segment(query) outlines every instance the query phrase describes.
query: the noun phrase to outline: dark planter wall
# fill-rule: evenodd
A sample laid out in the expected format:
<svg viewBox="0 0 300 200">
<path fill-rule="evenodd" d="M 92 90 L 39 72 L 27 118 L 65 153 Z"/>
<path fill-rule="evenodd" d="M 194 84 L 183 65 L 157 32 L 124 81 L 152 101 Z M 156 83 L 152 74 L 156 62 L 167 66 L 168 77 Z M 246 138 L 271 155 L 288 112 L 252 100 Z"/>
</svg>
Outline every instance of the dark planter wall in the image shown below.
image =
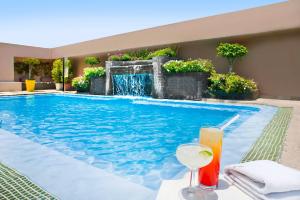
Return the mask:
<svg viewBox="0 0 300 200">
<path fill-rule="evenodd" d="M 200 100 L 207 92 L 208 79 L 209 75 L 208 73 L 201 73 L 197 72 L 193 73 L 169 74 L 164 73 L 162 65 L 170 60 L 174 60 L 177 58 L 171 58 L 164 56 L 160 57 L 156 57 L 151 60 L 143 61 L 106 61 L 106 83 L 104 84 L 98 80 L 99 83 L 91 83 L 90 93 L 95 94 L 104 94 L 108 95 L 112 94 L 112 88 L 111 75 L 116 74 L 133 73 L 133 66 L 138 65 L 140 66 L 139 71 L 148 72 L 153 73 L 153 84 L 152 93 L 153 97 L 161 99 L 165 98 L 176 99 L 183 99 Z M 106 92 L 103 93 L 104 87 L 106 87 Z M 100 87 L 102 88 L 94 88 L 96 87 Z M 95 90 L 101 90 L 96 92 Z"/>
<path fill-rule="evenodd" d="M 51 89 L 55 89 L 55 83 L 53 82 L 36 82 L 35 86 L 35 90 L 44 90 Z M 26 90 L 26 86 L 24 82 L 22 82 L 22 90 Z"/>
<path fill-rule="evenodd" d="M 201 99 L 207 92 L 208 82 L 209 73 L 202 73 L 196 72 L 194 73 L 193 73 L 164 74 L 165 83 L 164 94 L 165 98 L 176 99 L 186 99 L 197 100 Z"/>
<path fill-rule="evenodd" d="M 106 78 L 104 77 L 100 77 L 98 78 L 92 78 L 90 84 L 90 91 L 88 91 L 92 94 L 101 95 L 105 95 L 105 88 Z"/>
</svg>

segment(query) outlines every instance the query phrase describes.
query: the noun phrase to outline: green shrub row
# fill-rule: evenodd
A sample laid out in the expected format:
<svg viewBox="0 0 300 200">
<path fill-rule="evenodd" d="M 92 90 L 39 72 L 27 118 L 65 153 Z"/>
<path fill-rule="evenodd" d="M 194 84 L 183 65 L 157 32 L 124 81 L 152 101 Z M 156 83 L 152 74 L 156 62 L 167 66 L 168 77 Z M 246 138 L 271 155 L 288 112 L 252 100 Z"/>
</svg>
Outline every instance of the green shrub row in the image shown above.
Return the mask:
<svg viewBox="0 0 300 200">
<path fill-rule="evenodd" d="M 124 54 L 112 55 L 107 59 L 110 61 L 131 61 L 132 59 L 132 57 L 127 53 Z"/>
<path fill-rule="evenodd" d="M 214 67 L 211 61 L 212 60 L 204 59 L 198 59 L 194 60 L 190 60 L 186 61 L 179 60 L 181 61 L 176 60 L 172 60 L 168 62 L 163 65 L 163 68 L 166 73 L 179 73 L 196 72 L 200 72 L 211 73 L 215 71 Z"/>
<path fill-rule="evenodd" d="M 153 52 L 146 50 L 135 51 L 127 53 L 121 54 L 117 54 L 109 56 L 108 60 L 113 61 L 126 61 L 143 60 L 149 60 L 153 58 L 154 57 L 162 56 L 175 57 L 177 56 L 177 54 L 175 50 L 171 48 L 165 48 Z"/>
<path fill-rule="evenodd" d="M 257 87 L 256 83 L 252 80 L 246 79 L 234 73 L 222 74 L 213 73 L 210 77 L 209 80 L 209 85 L 208 89 L 210 96 L 215 97 L 213 98 L 230 99 L 249 99 L 253 98 L 257 91 Z"/>
<path fill-rule="evenodd" d="M 105 69 L 102 67 L 86 67 L 88 68 L 84 68 L 84 75 L 82 76 L 77 77 L 72 80 L 72 85 L 76 90 L 80 92 L 84 92 L 88 91 L 91 79 L 94 78 L 103 77 L 105 74 Z"/>
<path fill-rule="evenodd" d="M 148 55 L 148 59 L 152 59 L 154 57 L 165 56 L 172 57 L 176 57 L 177 55 L 176 51 L 171 48 L 163 48 L 165 49 L 161 49 L 153 52 Z"/>
</svg>

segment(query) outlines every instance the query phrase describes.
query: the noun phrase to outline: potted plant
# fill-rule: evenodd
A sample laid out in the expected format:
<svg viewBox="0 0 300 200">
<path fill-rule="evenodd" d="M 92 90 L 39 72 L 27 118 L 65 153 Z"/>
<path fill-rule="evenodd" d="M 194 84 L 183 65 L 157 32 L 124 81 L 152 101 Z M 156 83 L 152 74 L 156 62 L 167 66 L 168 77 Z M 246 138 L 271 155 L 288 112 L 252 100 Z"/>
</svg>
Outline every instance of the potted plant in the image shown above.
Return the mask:
<svg viewBox="0 0 300 200">
<path fill-rule="evenodd" d="M 57 59 L 53 62 L 52 75 L 52 79 L 54 80 L 56 88 L 56 90 L 62 90 L 63 88 L 63 59 Z M 69 59 L 66 59 L 65 62 L 65 75 L 64 79 L 65 83 L 65 89 L 68 90 L 71 88 L 71 82 L 73 75 L 72 69 L 71 67 L 71 63 Z"/>
<path fill-rule="evenodd" d="M 102 67 L 86 67 L 88 68 L 84 68 L 84 77 L 87 82 L 88 80 L 89 86 L 89 90 L 91 94 L 95 94 L 104 95 L 105 93 L 105 69 Z"/>
<path fill-rule="evenodd" d="M 31 92 L 33 92 L 35 89 L 35 80 L 34 80 L 32 75 L 33 75 L 32 73 L 33 69 L 35 66 L 40 64 L 40 60 L 36 58 L 24 58 L 22 62 L 28 66 L 28 79 L 25 80 L 26 87 L 26 91 Z"/>
<path fill-rule="evenodd" d="M 87 79 L 86 81 L 86 78 L 82 76 L 78 76 L 80 77 L 75 77 L 72 81 L 72 85 L 76 90 L 78 92 L 87 92 L 89 87 L 89 83 Z"/>
<path fill-rule="evenodd" d="M 248 53 L 248 49 L 244 46 L 240 44 L 236 43 L 220 43 L 218 47 L 217 48 L 217 55 L 226 58 L 229 64 L 229 72 L 230 74 L 233 70 L 233 67 L 236 61 L 240 58 L 244 56 Z"/>
</svg>

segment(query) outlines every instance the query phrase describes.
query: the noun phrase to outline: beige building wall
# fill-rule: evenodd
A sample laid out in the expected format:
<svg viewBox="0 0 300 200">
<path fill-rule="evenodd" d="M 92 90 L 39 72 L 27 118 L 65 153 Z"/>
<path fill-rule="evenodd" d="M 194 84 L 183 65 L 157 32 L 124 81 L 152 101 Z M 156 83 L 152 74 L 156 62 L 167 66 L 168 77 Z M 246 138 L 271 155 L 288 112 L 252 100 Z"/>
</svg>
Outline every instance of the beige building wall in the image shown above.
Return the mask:
<svg viewBox="0 0 300 200">
<path fill-rule="evenodd" d="M 227 62 L 224 58 L 216 56 L 216 47 L 221 42 L 237 42 L 247 46 L 249 51 L 248 55 L 238 61 L 235 66 L 234 71 L 240 75 L 255 80 L 259 87 L 262 96 L 266 97 L 283 99 L 285 98 L 300 99 L 300 93 L 300 29 L 293 30 L 248 36 L 241 36 L 233 38 L 227 38 L 193 42 L 181 44 L 179 44 L 179 57 L 187 59 L 190 58 L 208 58 L 212 60 L 216 68 L 219 73 L 224 73 L 228 72 Z"/>
<path fill-rule="evenodd" d="M 74 76 L 78 76 L 83 75 L 83 71 L 85 67 L 90 67 L 89 65 L 85 64 L 84 60 L 85 58 L 85 56 L 80 56 L 76 57 L 69 57 L 69 58 L 71 61 L 74 71 Z M 95 56 L 99 58 L 100 60 L 100 64 L 96 66 L 100 66 L 105 67 L 105 62 L 108 58 L 107 54 L 94 54 L 92 55 L 86 55 L 89 56 Z"/>
<path fill-rule="evenodd" d="M 53 57 L 72 56 L 80 56 L 88 54 L 106 53 L 109 52 L 122 51 L 130 49 L 156 47 L 154 46 L 167 45 L 191 41 L 196 41 L 222 38 L 271 32 L 292 29 L 296 27 L 300 28 L 300 0 L 289 0 L 289 1 L 261 7 L 249 9 L 241 11 L 218 15 L 166 25 L 138 31 L 92 40 L 75 44 L 54 48 L 52 52 Z"/>
<path fill-rule="evenodd" d="M 249 48 L 249 54 L 242 61 L 238 63 L 236 70 L 240 75 L 252 78 L 258 83 L 262 96 L 272 98 L 274 97 L 283 99 L 284 98 L 300 99 L 300 29 L 282 33 L 277 33 L 249 38 L 243 41 L 245 45 Z"/>
<path fill-rule="evenodd" d="M 50 49 L 34 47 L 19 45 L 0 43 L 0 82 L 13 82 L 14 80 L 14 58 L 17 57 L 34 57 L 44 59 L 50 59 L 51 57 L 51 51 Z"/>
</svg>

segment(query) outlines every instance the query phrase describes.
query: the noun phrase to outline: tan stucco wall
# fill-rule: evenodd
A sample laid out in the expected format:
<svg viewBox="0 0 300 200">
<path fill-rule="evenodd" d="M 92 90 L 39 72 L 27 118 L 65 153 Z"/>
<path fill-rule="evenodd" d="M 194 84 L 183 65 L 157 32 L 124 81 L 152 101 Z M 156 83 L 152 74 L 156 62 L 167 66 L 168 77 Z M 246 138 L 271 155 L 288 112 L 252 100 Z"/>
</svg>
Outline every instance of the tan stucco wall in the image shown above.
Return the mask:
<svg viewBox="0 0 300 200">
<path fill-rule="evenodd" d="M 71 57 L 69 58 L 71 61 L 74 71 L 74 76 L 79 76 L 83 74 L 83 69 L 86 67 L 90 67 L 89 65 L 85 64 L 84 59 L 86 57 L 82 56 L 78 56 L 80 57 Z M 100 64 L 96 65 L 99 66 L 105 67 L 105 61 L 106 61 L 108 57 L 107 54 L 93 54 L 88 56 L 95 56 L 99 58 L 100 60 Z"/>
<path fill-rule="evenodd" d="M 218 72 L 223 73 L 228 72 L 228 67 L 226 60 L 220 57 L 216 56 L 216 46 L 221 42 L 238 42 L 248 47 L 249 51 L 248 55 L 243 58 L 236 63 L 234 70 L 238 74 L 248 78 L 254 79 L 258 83 L 261 95 L 265 97 L 288 98 L 300 97 L 300 46 L 300 29 L 249 36 L 242 36 L 231 38 L 226 38 L 213 40 L 201 41 L 179 44 L 179 57 L 187 59 L 190 58 L 208 58 L 212 60 Z"/>
<path fill-rule="evenodd" d="M 34 47 L 18 45 L 2 43 L 0 43 L 0 82 L 3 81 L 14 81 L 14 57 L 33 57 L 45 59 L 50 59 L 51 57 L 51 51 L 50 49 Z"/>
<path fill-rule="evenodd" d="M 21 91 L 22 89 L 22 83 L 20 82 L 0 82 L 0 92 L 15 91 Z"/>
<path fill-rule="evenodd" d="M 247 77 L 252 77 L 258 83 L 261 93 L 265 97 L 279 97 L 277 98 L 295 97 L 300 98 L 300 29 L 298 30 L 284 33 L 272 34 L 264 36 L 259 36 L 250 38 L 243 41 L 245 45 L 249 48 L 249 54 L 238 64 L 236 69 L 237 73 Z"/>
<path fill-rule="evenodd" d="M 300 27 L 300 0 L 289 0 L 291 1 L 265 6 L 231 13 L 207 17 L 158 27 L 112 36 L 61 47 L 55 48 L 52 51 L 53 57 L 72 56 L 80 56 L 90 54 L 112 52 L 121 50 L 140 48 L 171 44 L 182 42 L 194 41 L 246 35 L 292 29 L 296 27 Z"/>
</svg>

